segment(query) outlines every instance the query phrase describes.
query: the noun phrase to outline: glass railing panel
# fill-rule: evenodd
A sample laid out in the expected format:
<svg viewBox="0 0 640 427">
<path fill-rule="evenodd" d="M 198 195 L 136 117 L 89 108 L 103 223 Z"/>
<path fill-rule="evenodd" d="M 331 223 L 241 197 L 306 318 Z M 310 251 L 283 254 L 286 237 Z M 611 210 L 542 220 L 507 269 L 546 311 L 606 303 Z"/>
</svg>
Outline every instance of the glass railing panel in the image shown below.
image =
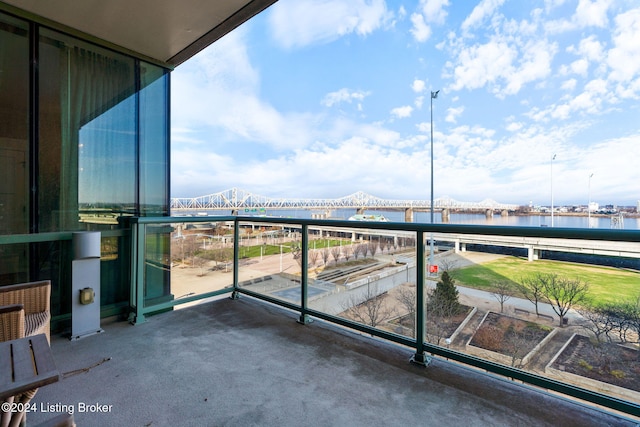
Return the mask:
<svg viewBox="0 0 640 427">
<path fill-rule="evenodd" d="M 437 275 L 427 275 L 426 326 L 426 342 L 576 386 L 624 400 L 640 403 L 640 357 L 639 353 L 640 285 L 640 247 L 637 243 L 596 240 L 494 235 L 442 235 L 436 239 L 451 243 L 435 255 L 435 263 L 439 268 Z"/>
<path fill-rule="evenodd" d="M 241 217 L 224 223 L 213 232 L 202 231 L 206 224 L 200 224 L 191 232 L 193 219 L 182 224 L 147 225 L 146 265 L 171 272 L 169 292 L 165 292 L 163 277 L 146 272 L 145 294 L 155 290 L 161 297 L 179 299 L 180 295 L 200 295 L 212 290 L 233 287 L 235 272 L 239 291 L 301 311 L 301 322 L 314 315 L 327 320 L 409 346 L 416 339 L 424 338 L 424 344 L 416 343 L 416 357 L 424 351 L 568 395 L 631 413 L 640 405 L 640 368 L 638 319 L 640 315 L 640 238 L 635 232 L 589 231 L 569 229 L 459 226 L 333 221 Z M 180 287 L 175 279 L 190 269 L 189 278 Z M 207 282 L 204 289 L 194 289 L 198 279 Z M 170 262 L 161 256 L 170 245 Z M 205 253 L 218 249 L 220 257 Z M 234 250 L 238 257 L 237 266 L 233 262 Z M 211 259 L 201 266 L 199 258 Z"/>
<path fill-rule="evenodd" d="M 146 226 L 145 271 L 145 306 L 152 306 L 172 301 L 177 303 L 186 298 L 192 299 L 197 296 L 231 287 L 233 286 L 233 222 L 209 220 L 202 222 L 151 224 Z"/>
<path fill-rule="evenodd" d="M 239 221 L 238 226 L 239 233 L 238 240 L 238 288 L 261 294 L 276 300 L 281 300 L 290 304 L 301 305 L 301 298 L 302 228 L 299 224 L 279 223 L 263 223 L 256 219 L 256 221 Z"/>
<path fill-rule="evenodd" d="M 311 309 L 359 323 L 388 332 L 412 338 L 415 336 L 416 290 L 416 234 L 412 232 L 361 227 L 348 228 L 344 227 L 309 226 L 309 294 L 308 305 Z"/>
</svg>

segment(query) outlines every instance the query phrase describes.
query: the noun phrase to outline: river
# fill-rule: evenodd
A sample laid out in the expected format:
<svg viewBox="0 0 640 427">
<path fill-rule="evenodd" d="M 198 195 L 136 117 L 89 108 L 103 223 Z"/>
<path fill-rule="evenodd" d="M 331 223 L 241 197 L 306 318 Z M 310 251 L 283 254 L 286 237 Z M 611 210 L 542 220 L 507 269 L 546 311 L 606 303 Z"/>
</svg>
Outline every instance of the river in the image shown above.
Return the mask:
<svg viewBox="0 0 640 427">
<path fill-rule="evenodd" d="M 551 215 L 510 215 L 506 217 L 495 215 L 488 219 L 484 214 L 451 213 L 448 224 L 464 224 L 527 227 L 551 227 Z M 554 214 L 553 226 L 560 228 L 593 228 L 606 229 L 619 228 L 629 230 L 640 230 L 640 217 L 624 217 L 621 225 L 618 216 L 582 216 Z M 319 212 L 301 209 L 299 210 L 287 210 L 251 211 L 239 212 L 240 215 L 249 216 L 255 216 L 266 215 L 271 216 L 309 219 Z M 392 211 L 370 210 L 364 214 L 382 215 L 389 220 L 395 222 L 404 222 L 404 211 Z M 357 212 L 353 209 L 338 209 L 331 212 L 329 219 L 346 220 Z M 414 221 L 421 223 L 430 223 L 430 212 L 414 212 Z M 211 215 L 231 215 L 230 211 L 209 211 L 204 213 Z M 441 223 L 441 212 L 434 212 L 434 223 Z"/>
</svg>

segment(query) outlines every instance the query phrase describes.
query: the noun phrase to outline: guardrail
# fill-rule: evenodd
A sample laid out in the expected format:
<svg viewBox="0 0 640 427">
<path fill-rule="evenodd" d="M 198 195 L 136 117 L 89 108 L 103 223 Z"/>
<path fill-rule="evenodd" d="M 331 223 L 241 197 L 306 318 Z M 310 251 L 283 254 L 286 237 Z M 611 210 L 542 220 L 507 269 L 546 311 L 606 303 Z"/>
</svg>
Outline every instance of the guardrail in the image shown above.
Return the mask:
<svg viewBox="0 0 640 427">
<path fill-rule="evenodd" d="M 130 320 L 134 324 L 144 322 L 146 315 L 174 307 L 181 304 L 230 293 L 233 298 L 244 294 L 299 312 L 299 322 L 305 324 L 313 318 L 320 319 L 416 349 L 411 361 L 421 365 L 429 365 L 430 355 L 440 356 L 516 380 L 636 416 L 640 416 L 640 404 L 542 376 L 531 372 L 494 362 L 431 343 L 426 340 L 425 320 L 427 315 L 425 305 L 427 275 L 426 244 L 416 244 L 415 249 L 416 312 L 415 319 L 415 339 L 373 327 L 309 307 L 309 250 L 309 230 L 325 227 L 329 229 L 362 230 L 364 226 L 373 233 L 377 230 L 384 230 L 387 235 L 394 232 L 415 234 L 415 242 L 426 242 L 431 233 L 459 235 L 494 236 L 514 236 L 526 238 L 565 239 L 616 242 L 624 242 L 627 247 L 637 247 L 640 253 L 640 231 L 616 230 L 478 226 L 470 225 L 360 222 L 346 221 L 243 217 L 191 217 L 133 218 L 131 222 L 132 249 Z M 161 225 L 226 222 L 233 225 L 233 262 L 231 283 L 228 287 L 195 295 L 188 295 L 183 298 L 153 303 L 144 300 L 146 283 L 145 270 L 148 227 Z M 285 222 L 288 227 L 295 228 L 300 231 L 301 243 L 299 280 L 300 304 L 294 303 L 242 285 L 239 274 L 240 256 L 240 225 L 282 226 Z"/>
</svg>

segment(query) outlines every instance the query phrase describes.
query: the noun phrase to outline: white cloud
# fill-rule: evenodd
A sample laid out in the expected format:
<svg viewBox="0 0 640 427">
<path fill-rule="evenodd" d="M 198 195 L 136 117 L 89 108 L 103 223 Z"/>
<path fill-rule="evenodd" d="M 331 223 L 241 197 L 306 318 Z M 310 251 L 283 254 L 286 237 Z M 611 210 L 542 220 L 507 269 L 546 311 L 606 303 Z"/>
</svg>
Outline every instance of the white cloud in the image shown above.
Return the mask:
<svg viewBox="0 0 640 427">
<path fill-rule="evenodd" d="M 361 101 L 366 97 L 370 95 L 370 92 L 360 91 L 351 91 L 346 88 L 341 88 L 340 90 L 333 92 L 328 93 L 321 101 L 321 104 L 325 106 L 330 107 L 336 104 L 344 102 L 350 103 L 354 100 Z"/>
<path fill-rule="evenodd" d="M 399 118 L 405 118 L 410 117 L 412 112 L 413 112 L 413 107 L 411 106 L 403 106 L 401 107 L 393 108 L 390 113 L 393 116 Z"/>
<path fill-rule="evenodd" d="M 432 32 L 431 29 L 425 22 L 424 17 L 420 14 L 415 13 L 411 15 L 411 22 L 413 23 L 413 27 L 410 31 L 414 38 L 418 42 L 424 42 L 430 38 Z"/>
<path fill-rule="evenodd" d="M 607 63 L 611 70 L 611 79 L 622 82 L 629 82 L 639 77 L 640 73 L 640 33 L 640 8 L 623 13 L 617 16 L 615 20 L 616 25 L 612 36 L 614 47 L 608 52 L 607 59 Z"/>
<path fill-rule="evenodd" d="M 487 17 L 492 15 L 496 9 L 500 7 L 504 2 L 504 0 L 482 0 L 473 10 L 469 16 L 465 20 L 460 27 L 464 30 L 467 30 L 475 27 L 482 23 L 485 19 Z"/>
<path fill-rule="evenodd" d="M 517 56 L 517 52 L 513 48 L 503 41 L 494 41 L 489 43 L 476 45 L 465 48 L 459 52 L 453 72 L 454 81 L 451 87 L 454 90 L 460 90 L 464 88 L 471 89 L 476 89 L 485 86 L 487 83 L 495 81 L 513 70 L 513 63 Z"/>
<path fill-rule="evenodd" d="M 445 120 L 446 122 L 455 123 L 458 116 L 460 116 L 464 111 L 465 109 L 462 105 L 461 107 L 455 108 L 452 107 L 447 109 L 447 114 Z"/>
<path fill-rule="evenodd" d="M 573 73 L 583 76 L 586 76 L 587 74 L 588 69 L 589 65 L 588 61 L 585 59 L 581 59 L 574 61 L 570 64 L 570 68 Z"/>
<path fill-rule="evenodd" d="M 549 33 L 561 33 L 578 29 L 588 28 L 590 27 L 605 28 L 609 22 L 607 14 L 611 5 L 613 4 L 613 0 L 579 0 L 575 13 L 569 19 L 561 19 L 549 21 L 544 24 L 545 30 Z"/>
<path fill-rule="evenodd" d="M 435 24 L 439 25 L 444 23 L 448 14 L 445 7 L 449 5 L 449 0 L 420 0 L 419 11 L 412 14 L 410 18 L 412 23 L 412 27 L 410 31 L 413 36 L 415 41 L 422 43 L 428 40 L 432 34 L 432 27 L 428 24 Z"/>
<path fill-rule="evenodd" d="M 448 14 L 444 7 L 449 6 L 449 0 L 420 0 L 420 7 L 426 21 L 432 23 L 440 24 L 444 23 L 445 19 Z"/>
<path fill-rule="evenodd" d="M 633 199 L 634 183 L 640 182 L 637 155 L 640 139 L 634 120 L 634 102 L 624 99 L 640 97 L 640 10 L 612 14 L 623 6 L 573 0 L 548 0 L 538 9 L 528 11 L 518 3 L 518 13 L 510 17 L 514 4 L 502 8 L 502 0 L 482 0 L 465 21 L 468 31 L 459 37 L 448 24 L 459 25 L 465 17 L 451 13 L 441 28 L 438 19 L 447 14 L 446 2 L 422 2 L 414 9 L 393 6 L 399 19 L 398 30 L 383 40 L 365 37 L 389 24 L 376 7 L 383 3 L 367 0 L 348 2 L 299 0 L 301 4 L 317 7 L 306 11 L 294 1 L 282 0 L 263 15 L 266 23 L 277 24 L 270 11 L 286 6 L 281 18 L 301 21 L 282 23 L 295 39 L 278 40 L 283 47 L 297 48 L 271 56 L 259 50 L 269 43 L 244 37 L 263 26 L 244 26 L 224 37 L 200 55 L 179 67 L 172 75 L 172 189 L 176 196 L 197 196 L 235 186 L 273 197 L 337 197 L 361 190 L 386 198 L 428 198 L 430 125 L 427 113 L 421 111 L 431 84 L 449 95 L 439 102 L 434 131 L 435 197 L 447 195 L 466 202 L 488 198 L 510 203 L 548 203 L 549 153 L 559 153 L 554 168 L 557 201 L 575 200 L 575 183 L 586 176 L 584 171 L 596 170 L 592 198 L 605 202 Z M 279 89 L 288 87 L 287 61 L 308 61 L 320 57 L 327 68 L 306 62 L 293 77 L 300 99 L 278 98 Z M 544 32 L 544 18 L 559 16 L 572 7 L 577 11 L 567 19 L 555 23 L 577 31 L 556 36 Z M 329 46 L 317 46 L 346 34 L 361 35 L 360 41 L 349 40 Z M 347 117 L 340 108 L 361 109 L 365 101 L 367 116 L 357 113 Z M 413 37 L 437 40 L 442 49 L 427 43 L 417 47 Z M 324 9 L 335 4 L 339 13 L 355 11 L 350 20 Z M 424 33 L 420 36 L 410 18 L 412 10 Z M 307 71 L 318 84 L 305 86 Z M 354 58 L 351 68 L 342 68 L 345 59 Z M 600 30 L 600 22 L 608 22 L 609 29 Z M 394 47 L 392 55 L 381 48 Z M 456 12 L 472 10 L 469 5 Z"/>
<path fill-rule="evenodd" d="M 253 67 L 247 55 L 243 31 L 234 31 L 209 48 L 178 68 L 172 75 L 172 103 L 181 107 L 172 109 L 172 127 L 182 129 L 208 128 L 210 132 L 214 132 L 229 136 L 233 135 L 241 141 L 254 142 L 270 146 L 277 150 L 306 145 L 313 139 L 313 135 L 309 132 L 310 124 L 318 119 L 311 114 L 299 113 L 281 113 L 268 103 L 259 98 L 260 75 Z"/>
<path fill-rule="evenodd" d="M 575 79 L 569 79 L 565 81 L 564 81 L 561 86 L 562 89 L 568 91 L 573 91 L 575 88 L 577 84 L 577 80 Z"/>
<path fill-rule="evenodd" d="M 464 89 L 475 89 L 487 86 L 499 97 L 518 94 L 523 86 L 529 83 L 542 80 L 551 74 L 551 63 L 558 46 L 543 39 L 529 39 L 525 37 L 511 37 L 510 32 L 517 32 L 522 26 L 512 26 L 508 24 L 504 34 L 493 34 L 487 43 L 464 46 L 464 39 L 458 39 L 453 42 L 453 48 L 457 54 L 454 62 L 448 64 L 447 68 L 452 71 L 453 82 L 450 87 L 453 91 Z"/>
<path fill-rule="evenodd" d="M 551 74 L 551 62 L 557 50 L 556 45 L 541 41 L 535 41 L 525 44 L 522 48 L 522 56 L 513 73 L 502 76 L 507 82 L 503 92 L 508 95 L 513 95 L 519 92 L 522 86 L 526 84 L 534 81 L 543 79 Z"/>
<path fill-rule="evenodd" d="M 271 34 L 278 44 L 287 49 L 316 44 L 328 43 L 348 34 L 356 34 L 360 36 L 366 36 L 390 23 L 393 15 L 387 8 L 384 0 L 354 0 L 347 2 L 339 0 L 281 0 L 269 9 L 269 23 Z"/>
<path fill-rule="evenodd" d="M 608 24 L 607 12 L 613 0 L 580 0 L 576 9 L 576 12 L 573 19 L 580 28 L 589 27 L 604 27 Z"/>
<path fill-rule="evenodd" d="M 598 41 L 594 35 L 585 38 L 580 41 L 578 52 L 584 56 L 587 59 L 591 61 L 599 61 L 603 59 L 603 47 L 602 43 Z"/>
<path fill-rule="evenodd" d="M 561 99 L 562 102 L 553 104 L 544 109 L 535 108 L 526 115 L 535 121 L 546 122 L 551 119 L 562 120 L 568 120 L 574 113 L 583 114 L 596 115 L 602 112 L 604 103 L 610 101 L 609 90 L 607 81 L 602 79 L 594 79 L 585 84 L 583 91 L 575 96 L 566 96 Z M 567 84 L 571 86 L 572 82 Z"/>
<path fill-rule="evenodd" d="M 417 93 L 420 93 L 424 91 L 426 87 L 426 85 L 424 81 L 419 79 L 415 79 L 412 84 L 412 90 Z"/>
<path fill-rule="evenodd" d="M 516 132 L 523 128 L 523 123 L 519 122 L 511 122 L 506 126 L 506 130 L 510 131 L 511 132 Z"/>
</svg>

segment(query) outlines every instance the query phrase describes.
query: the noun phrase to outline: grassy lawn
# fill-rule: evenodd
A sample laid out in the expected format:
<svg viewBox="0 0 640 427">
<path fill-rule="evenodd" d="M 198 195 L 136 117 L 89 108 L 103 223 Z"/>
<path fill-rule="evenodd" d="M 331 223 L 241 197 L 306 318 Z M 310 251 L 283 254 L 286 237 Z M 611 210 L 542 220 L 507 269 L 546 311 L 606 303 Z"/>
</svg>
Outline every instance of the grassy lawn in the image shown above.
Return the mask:
<svg viewBox="0 0 640 427">
<path fill-rule="evenodd" d="M 531 263 L 525 259 L 514 257 L 507 257 L 485 263 L 461 268 L 449 272 L 459 285 L 473 288 L 490 290 L 495 283 L 502 281 L 510 282 L 515 287 L 523 278 L 531 276 L 537 273 L 553 273 L 559 276 L 574 279 L 578 279 L 589 284 L 589 296 L 591 303 L 598 305 L 609 302 L 618 302 L 634 299 L 640 295 L 640 273 L 615 268 L 547 260 L 537 260 Z"/>
<path fill-rule="evenodd" d="M 257 245 L 240 245 L 240 258 L 249 258 L 279 254 L 281 249 L 279 245 Z M 329 239 L 309 240 L 309 248 L 319 250 L 326 248 L 336 247 L 341 245 L 341 240 Z M 291 253 L 291 246 L 300 245 L 301 242 L 286 242 L 282 244 L 282 253 Z M 342 240 L 343 245 L 347 244 Z"/>
</svg>

